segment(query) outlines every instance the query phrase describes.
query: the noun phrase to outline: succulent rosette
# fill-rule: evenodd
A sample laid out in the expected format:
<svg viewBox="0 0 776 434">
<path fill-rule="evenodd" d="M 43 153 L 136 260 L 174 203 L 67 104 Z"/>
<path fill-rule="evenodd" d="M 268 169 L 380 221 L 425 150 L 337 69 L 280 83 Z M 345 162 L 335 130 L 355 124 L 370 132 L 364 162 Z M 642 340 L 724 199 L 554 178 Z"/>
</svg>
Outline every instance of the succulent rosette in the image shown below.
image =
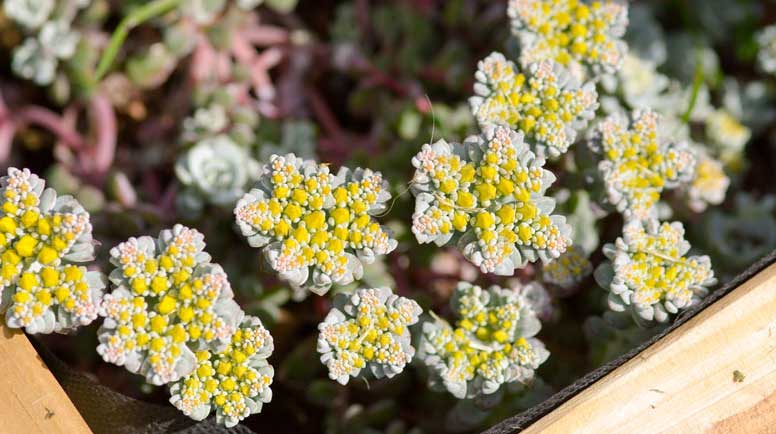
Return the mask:
<svg viewBox="0 0 776 434">
<path fill-rule="evenodd" d="M 626 115 L 619 113 L 612 114 L 599 123 L 592 133 L 591 148 L 602 156 L 598 171 L 602 174 L 609 202 L 628 219 L 643 220 L 656 217 L 656 205 L 664 189 L 676 187 L 691 180 L 695 169 L 696 155 L 685 141 L 676 142 L 660 134 L 659 129 L 660 116 L 655 112 L 648 110 L 637 110 L 632 113 L 631 123 Z"/>
<path fill-rule="evenodd" d="M 178 179 L 190 192 L 182 192 L 186 194 L 196 196 L 193 200 L 206 201 L 218 206 L 232 207 L 245 192 L 259 169 L 259 164 L 251 157 L 246 149 L 236 144 L 226 134 L 220 134 L 200 141 L 183 153 L 176 163 L 175 170 Z"/>
<path fill-rule="evenodd" d="M 264 168 L 257 186 L 239 200 L 234 211 L 239 228 L 252 247 L 264 248 L 264 254 L 270 265 L 281 277 L 297 287 L 307 289 L 318 294 L 325 294 L 333 284 L 346 285 L 363 275 L 363 263 L 372 264 L 377 256 L 388 254 L 396 248 L 397 241 L 391 238 L 390 231 L 372 218 L 385 209 L 390 196 L 387 183 L 379 172 L 359 168 L 353 171 L 342 167 L 336 175 L 331 174 L 327 165 L 301 159 L 292 154 L 281 156 L 274 155 Z"/>
<path fill-rule="evenodd" d="M 417 356 L 431 371 L 430 386 L 437 390 L 446 390 L 458 399 L 468 399 L 494 394 L 504 385 L 530 382 L 536 370 L 548 357 L 549 353 L 538 339 L 533 338 L 542 326 L 529 303 L 519 292 L 495 286 L 485 289 L 462 281 L 456 289 L 451 302 L 451 307 L 458 317 L 455 326 L 438 317 L 424 323 Z"/>
<path fill-rule="evenodd" d="M 217 351 L 227 345 L 243 316 L 243 312 L 235 302 L 227 276 L 219 265 L 210 263 L 210 257 L 204 250 L 204 237 L 198 231 L 176 224 L 172 229 L 162 230 L 157 240 L 147 236 L 130 239 L 111 249 L 111 263 L 116 267 L 109 277 L 115 288 L 112 293 L 105 295 L 99 313 L 106 318 L 98 333 L 100 343 L 96 349 L 105 361 L 126 367 L 130 372 L 142 374 L 151 384 L 160 385 L 175 381 L 190 373 L 196 366 L 195 350 L 204 349 Z"/>
<path fill-rule="evenodd" d="M 695 303 L 708 293 L 708 287 L 716 283 L 709 256 L 686 256 L 691 246 L 684 238 L 684 228 L 680 222 L 664 223 L 652 219 L 644 221 L 632 220 L 623 227 L 623 235 L 612 244 L 604 245 L 603 252 L 609 260 L 596 269 L 596 279 L 600 285 L 609 291 L 609 307 L 616 312 L 630 311 L 636 319 L 661 322 L 667 321 L 670 315 Z"/>
<path fill-rule="evenodd" d="M 215 411 L 217 423 L 231 428 L 247 417 L 260 412 L 264 404 L 270 402 L 272 398 L 271 384 L 274 376 L 274 370 L 267 360 L 273 351 L 273 338 L 257 317 L 246 316 L 232 336 L 228 345 L 220 351 L 215 351 L 203 349 L 196 352 L 196 367 L 191 373 L 174 383 L 170 389 L 170 402 L 187 416 L 199 421 L 205 419 L 211 412 Z"/>
<path fill-rule="evenodd" d="M 0 210 L 0 291 L 1 295 L 0 312 L 5 312 L 6 324 L 13 328 L 23 328 L 30 334 L 68 331 L 91 322 L 96 319 L 102 291 L 105 286 L 103 275 L 78 264 L 90 261 L 94 258 L 94 244 L 90 216 L 72 196 L 58 196 L 52 188 L 44 189 L 45 182 L 27 169 L 10 168 L 0 180 L 1 201 Z"/>
<path fill-rule="evenodd" d="M 423 309 L 413 300 L 395 295 L 389 288 L 356 289 L 352 294 L 340 293 L 335 296 L 332 308 L 323 322 L 319 326 L 320 333 L 318 339 L 317 348 L 321 356 L 321 361 L 328 369 L 330 378 L 345 386 L 351 377 L 358 377 L 363 369 L 367 369 L 376 378 L 392 377 L 402 372 L 415 354 L 415 350 L 411 344 L 409 326 L 416 324 Z"/>
<path fill-rule="evenodd" d="M 534 146 L 534 150 L 538 155 L 556 157 L 566 152 L 575 139 L 578 131 L 586 126 L 588 121 L 592 119 L 598 106 L 595 85 L 591 82 L 581 85 L 558 64 L 550 60 L 546 60 L 528 65 L 521 71 L 515 64 L 496 52 L 479 62 L 474 90 L 475 96 L 470 99 L 471 110 L 482 128 L 490 124 L 500 124 L 523 132 L 525 139 Z"/>
<path fill-rule="evenodd" d="M 433 144 L 426 144 L 411 161 L 416 170 L 412 183 L 412 191 L 416 198 L 412 230 L 420 244 L 433 242 L 440 246 L 449 242 L 454 236 L 458 236 L 458 245 L 466 258 L 486 273 L 511 275 L 515 269 L 539 259 L 546 262 L 558 257 L 570 244 L 570 227 L 563 216 L 551 214 L 555 205 L 555 201 L 544 193 L 555 179 L 554 175 L 543 168 L 544 159 L 535 155 L 523 141 L 523 134 L 501 126 L 488 126 L 482 134 L 469 137 L 461 144 L 451 144 L 441 140 Z"/>
<path fill-rule="evenodd" d="M 565 0 L 509 0 L 507 12 L 511 20 L 512 32 L 520 43 L 520 61 L 523 66 L 543 60 L 553 60 L 569 68 L 580 76 L 614 72 L 620 68 L 627 50 L 627 44 L 622 40 L 628 23 L 628 5 L 624 1 L 610 0 L 597 1 Z"/>
</svg>

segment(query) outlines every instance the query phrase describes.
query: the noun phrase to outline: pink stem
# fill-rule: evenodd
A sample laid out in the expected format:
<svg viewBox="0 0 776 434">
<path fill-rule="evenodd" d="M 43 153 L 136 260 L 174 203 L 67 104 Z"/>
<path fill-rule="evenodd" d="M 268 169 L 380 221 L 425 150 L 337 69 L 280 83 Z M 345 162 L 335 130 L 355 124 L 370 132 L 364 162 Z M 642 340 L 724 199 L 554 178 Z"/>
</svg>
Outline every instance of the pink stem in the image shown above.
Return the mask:
<svg viewBox="0 0 776 434">
<path fill-rule="evenodd" d="M 233 38 L 232 51 L 237 61 L 247 66 L 250 70 L 254 89 L 259 99 L 265 100 L 272 99 L 275 94 L 275 90 L 268 73 L 268 69 L 280 62 L 283 56 L 282 50 L 275 48 L 266 49 L 259 57 L 255 48 L 240 33 L 235 33 Z"/>
<path fill-rule="evenodd" d="M 101 176 L 106 174 L 112 163 L 115 155 L 117 134 L 116 116 L 112 105 L 107 97 L 101 94 L 95 94 L 90 103 L 90 115 L 95 134 L 95 141 L 90 153 L 93 158 L 93 167 L 96 173 Z"/>
<path fill-rule="evenodd" d="M 57 136 L 64 143 L 74 150 L 78 150 L 83 148 L 84 140 L 82 136 L 65 122 L 62 118 L 53 112 L 45 108 L 37 106 L 28 106 L 20 109 L 13 115 L 18 128 L 20 128 L 28 123 L 36 124 L 47 129 Z"/>
<path fill-rule="evenodd" d="M 256 25 L 244 29 L 240 31 L 242 36 L 253 45 L 264 46 L 270 46 L 283 44 L 289 42 L 289 36 L 288 31 L 280 27 L 265 25 Z"/>
<path fill-rule="evenodd" d="M 15 124 L 9 120 L 5 120 L 0 122 L 0 163 L 4 163 L 8 161 L 10 154 L 12 144 L 13 140 L 16 130 Z"/>
<path fill-rule="evenodd" d="M 215 53 L 213 48 L 205 38 L 200 38 L 197 43 L 192 56 L 190 71 L 191 78 L 196 82 L 204 81 L 210 75 L 215 61 Z"/>
</svg>

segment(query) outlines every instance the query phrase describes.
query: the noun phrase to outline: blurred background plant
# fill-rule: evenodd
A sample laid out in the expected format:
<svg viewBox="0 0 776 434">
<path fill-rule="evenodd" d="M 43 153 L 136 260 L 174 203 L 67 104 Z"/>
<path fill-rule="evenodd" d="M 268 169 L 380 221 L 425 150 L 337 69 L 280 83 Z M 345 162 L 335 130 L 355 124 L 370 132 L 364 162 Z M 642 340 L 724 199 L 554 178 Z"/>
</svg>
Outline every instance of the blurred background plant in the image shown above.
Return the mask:
<svg viewBox="0 0 776 434">
<path fill-rule="evenodd" d="M 246 313 L 259 316 L 275 340 L 273 401 L 243 423 L 258 432 L 299 433 L 422 433 L 474 431 L 526 408 L 658 332 L 661 326 L 640 329 L 630 319 L 608 312 L 605 289 L 597 287 L 590 271 L 606 260 L 600 248 L 621 235 L 622 217 L 607 205 L 594 154 L 579 144 L 545 167 L 559 178 L 548 191 L 573 229 L 575 249 L 555 267 L 528 264 L 509 278 L 483 274 L 454 248 L 418 245 L 409 229 L 414 202 L 407 189 L 414 169 L 409 162 L 423 144 L 442 138 L 457 143 L 478 128 L 468 106 L 478 62 L 496 49 L 517 60 L 505 1 L 465 0 L 320 0 L 198 0 L 194 1 L 4 0 L 0 17 L 0 165 L 31 168 L 62 194 L 73 194 L 92 215 L 95 239 L 110 247 L 131 236 L 153 234 L 179 220 L 204 232 L 213 261 L 222 264 Z M 360 287 L 386 286 L 451 320 L 450 300 L 458 281 L 523 289 L 536 280 L 545 286 L 525 289 L 543 323 L 538 337 L 551 353 L 528 389 L 503 387 L 497 399 L 461 400 L 426 388 L 429 372 L 418 362 L 391 380 L 350 381 L 346 387 L 330 381 L 316 351 L 317 326 L 330 310 L 330 299 L 316 296 L 300 301 L 237 232 L 231 210 L 271 154 L 289 152 L 338 166 L 369 167 L 389 179 L 395 200 L 381 223 L 392 228 L 399 247 L 365 268 Z M 776 246 L 773 169 L 776 165 L 776 104 L 776 31 L 763 28 L 776 20 L 775 5 L 755 1 L 668 0 L 632 5 L 625 40 L 630 45 L 621 69 L 598 82 L 599 118 L 616 111 L 651 107 L 664 117 L 666 128 L 701 153 L 691 185 L 662 193 L 659 218 L 684 222 L 693 252 L 710 255 L 717 276 L 723 283 Z M 97 324 L 72 337 L 46 336 L 44 340 L 61 359 L 119 392 L 148 401 L 166 403 L 168 392 L 101 360 L 95 350 Z M 97 260 L 107 264 L 108 249 L 100 246 Z M 355 284 L 332 292 L 351 292 Z"/>
</svg>

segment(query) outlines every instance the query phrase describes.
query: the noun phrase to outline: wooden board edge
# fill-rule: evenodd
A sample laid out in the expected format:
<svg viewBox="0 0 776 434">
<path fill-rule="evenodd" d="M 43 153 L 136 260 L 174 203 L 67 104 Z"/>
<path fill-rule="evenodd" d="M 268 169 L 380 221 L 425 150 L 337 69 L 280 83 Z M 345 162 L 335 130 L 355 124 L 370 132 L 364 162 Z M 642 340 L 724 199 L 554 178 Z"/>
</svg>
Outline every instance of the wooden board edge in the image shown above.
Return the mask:
<svg viewBox="0 0 776 434">
<path fill-rule="evenodd" d="M 9 329 L 0 319 L 0 422 L 0 433 L 19 434 L 17 433 L 36 434 L 68 433 L 87 434 L 92 432 L 65 392 L 37 353 L 24 333 L 17 329 Z"/>
</svg>

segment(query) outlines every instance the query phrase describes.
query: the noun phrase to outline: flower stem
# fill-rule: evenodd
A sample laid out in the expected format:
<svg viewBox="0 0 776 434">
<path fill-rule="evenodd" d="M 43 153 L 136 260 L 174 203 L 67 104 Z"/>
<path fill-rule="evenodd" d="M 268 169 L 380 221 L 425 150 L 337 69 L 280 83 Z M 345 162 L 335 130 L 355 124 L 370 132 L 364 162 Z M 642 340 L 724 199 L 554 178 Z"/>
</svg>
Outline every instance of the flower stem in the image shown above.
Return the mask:
<svg viewBox="0 0 776 434">
<path fill-rule="evenodd" d="M 99 61 L 94 79 L 96 83 L 102 79 L 109 69 L 128 35 L 129 31 L 146 21 L 169 11 L 178 6 L 182 0 L 154 0 L 136 9 L 123 18 L 113 33 L 109 42 Z"/>
<path fill-rule="evenodd" d="M 699 92 L 704 80 L 704 76 L 701 56 L 697 50 L 696 55 L 696 62 L 691 97 L 687 108 L 682 117 L 682 122 L 686 124 L 689 122 L 692 113 L 696 105 L 699 94 Z"/>
</svg>

